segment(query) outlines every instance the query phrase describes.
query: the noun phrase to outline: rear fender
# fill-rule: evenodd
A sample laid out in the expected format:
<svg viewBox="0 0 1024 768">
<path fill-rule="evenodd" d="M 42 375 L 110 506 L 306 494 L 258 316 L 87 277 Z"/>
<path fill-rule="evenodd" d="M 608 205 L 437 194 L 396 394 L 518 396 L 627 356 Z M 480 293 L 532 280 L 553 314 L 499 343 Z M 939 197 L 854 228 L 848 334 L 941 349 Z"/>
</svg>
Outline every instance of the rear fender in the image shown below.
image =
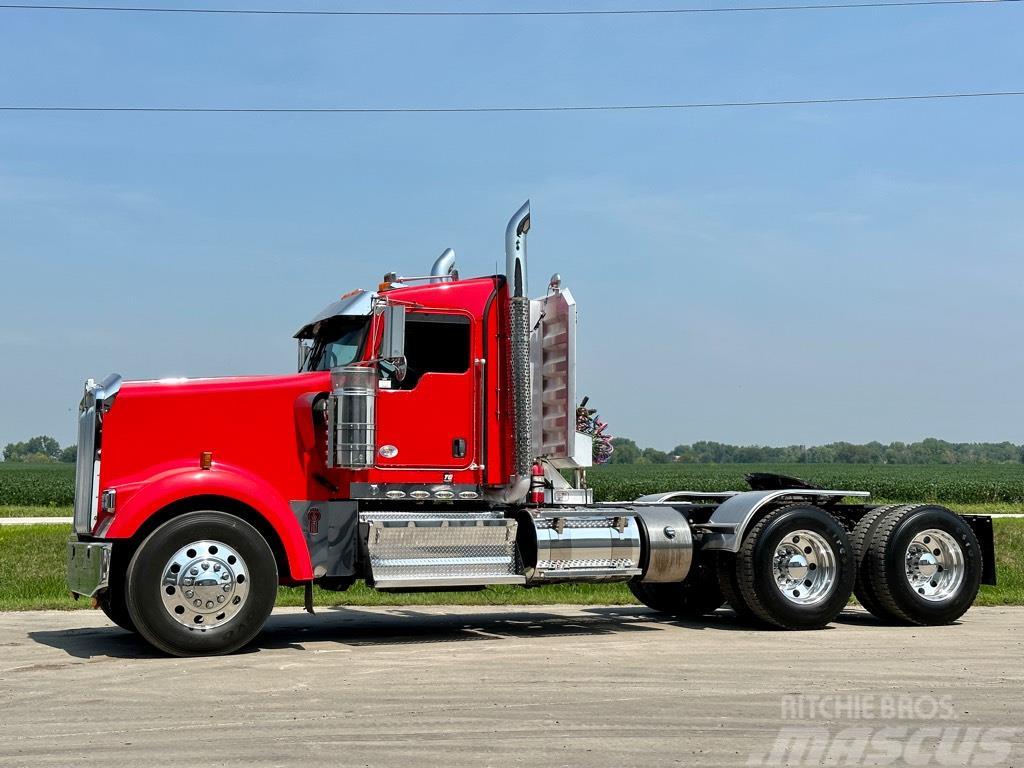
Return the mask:
<svg viewBox="0 0 1024 768">
<path fill-rule="evenodd" d="M 274 487 L 258 476 L 238 467 L 217 463 L 209 470 L 198 469 L 192 461 L 189 466 L 163 471 L 120 504 L 110 523 L 102 533 L 104 539 L 128 539 L 135 535 L 151 517 L 170 505 L 200 496 L 218 496 L 233 500 L 255 510 L 270 525 L 280 538 L 286 559 L 290 578 L 295 581 L 309 580 L 313 578 L 310 556 L 305 536 L 289 504 Z"/>
<path fill-rule="evenodd" d="M 845 497 L 869 497 L 869 492 L 859 491 L 804 489 L 784 489 L 750 491 L 735 493 L 720 504 L 711 515 L 707 523 L 694 525 L 696 529 L 704 533 L 700 549 L 738 552 L 746 532 L 761 510 L 771 504 L 802 502 L 815 504 L 828 500 L 838 501 Z"/>
</svg>

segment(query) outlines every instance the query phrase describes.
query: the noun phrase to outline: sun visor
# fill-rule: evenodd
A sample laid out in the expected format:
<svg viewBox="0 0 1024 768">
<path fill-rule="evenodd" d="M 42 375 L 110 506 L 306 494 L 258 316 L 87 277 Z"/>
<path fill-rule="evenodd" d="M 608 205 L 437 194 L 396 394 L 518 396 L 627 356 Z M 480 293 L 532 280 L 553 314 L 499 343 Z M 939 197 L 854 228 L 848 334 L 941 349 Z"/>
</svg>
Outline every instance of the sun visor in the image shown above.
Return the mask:
<svg viewBox="0 0 1024 768">
<path fill-rule="evenodd" d="M 323 321 L 340 316 L 366 316 L 372 313 L 372 303 L 377 294 L 374 292 L 361 289 L 357 289 L 342 296 L 339 300 L 332 303 L 326 307 L 296 333 L 293 337 L 298 339 L 314 337 L 317 326 Z"/>
</svg>

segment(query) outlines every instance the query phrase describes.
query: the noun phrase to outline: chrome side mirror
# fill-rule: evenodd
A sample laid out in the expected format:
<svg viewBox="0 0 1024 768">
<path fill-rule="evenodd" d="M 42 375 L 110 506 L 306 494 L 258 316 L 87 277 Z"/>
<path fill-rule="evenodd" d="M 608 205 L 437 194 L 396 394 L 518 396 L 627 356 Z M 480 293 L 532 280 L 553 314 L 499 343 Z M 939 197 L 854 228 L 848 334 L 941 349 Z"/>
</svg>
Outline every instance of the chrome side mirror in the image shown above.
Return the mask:
<svg viewBox="0 0 1024 768">
<path fill-rule="evenodd" d="M 311 341 L 307 339 L 298 339 L 297 360 L 297 371 L 302 372 L 305 368 L 312 349 Z"/>
<path fill-rule="evenodd" d="M 404 351 L 406 320 L 405 306 L 388 305 L 383 309 L 382 326 L 382 338 L 379 357 L 381 361 L 380 365 L 382 370 L 397 381 L 401 382 L 405 377 L 407 369 Z"/>
<path fill-rule="evenodd" d="M 391 360 L 404 358 L 405 330 L 405 310 L 404 306 L 388 305 L 383 309 L 382 338 L 380 352 L 380 359 Z"/>
</svg>

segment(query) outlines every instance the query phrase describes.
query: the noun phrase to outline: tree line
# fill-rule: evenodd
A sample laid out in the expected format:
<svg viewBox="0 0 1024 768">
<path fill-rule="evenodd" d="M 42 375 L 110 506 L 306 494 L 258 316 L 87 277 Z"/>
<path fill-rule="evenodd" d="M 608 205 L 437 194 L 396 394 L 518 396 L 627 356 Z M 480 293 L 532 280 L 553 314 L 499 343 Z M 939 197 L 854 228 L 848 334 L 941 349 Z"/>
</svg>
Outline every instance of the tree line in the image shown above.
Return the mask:
<svg viewBox="0 0 1024 768">
<path fill-rule="evenodd" d="M 55 438 L 43 435 L 34 437 L 22 442 L 9 443 L 4 447 L 3 456 L 5 462 L 24 463 L 74 463 L 76 459 L 77 445 L 70 445 L 62 448 Z"/>
<path fill-rule="evenodd" d="M 630 438 L 614 438 L 611 463 L 624 464 L 710 463 L 717 464 L 746 463 L 794 464 L 798 463 L 817 464 L 849 463 L 858 464 L 941 464 L 1024 463 L 1024 446 L 1009 442 L 991 443 L 953 443 L 933 438 L 911 443 L 897 442 L 885 444 L 875 441 L 864 444 L 836 442 L 818 446 L 795 445 L 782 447 L 733 445 L 711 441 L 699 441 L 690 445 L 682 444 L 667 452 L 652 448 L 641 448 Z"/>
</svg>

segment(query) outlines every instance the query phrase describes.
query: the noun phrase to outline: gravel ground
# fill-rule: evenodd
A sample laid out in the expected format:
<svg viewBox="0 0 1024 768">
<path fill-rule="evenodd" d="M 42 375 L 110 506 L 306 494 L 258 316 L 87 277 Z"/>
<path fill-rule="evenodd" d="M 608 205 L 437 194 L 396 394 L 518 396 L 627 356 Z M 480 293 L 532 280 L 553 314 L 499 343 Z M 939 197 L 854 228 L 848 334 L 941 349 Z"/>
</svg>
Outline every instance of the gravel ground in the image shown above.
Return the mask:
<svg viewBox="0 0 1024 768">
<path fill-rule="evenodd" d="M 608 766 L 816 764 L 833 759 L 831 750 L 862 749 L 846 765 L 876 765 L 880 729 L 889 728 L 896 765 L 967 764 L 971 757 L 997 765 L 1024 765 L 1024 608 L 974 608 L 955 626 L 932 628 L 882 626 L 862 611 L 850 610 L 827 631 L 793 633 L 741 627 L 726 609 L 702 623 L 667 621 L 641 607 L 335 608 L 311 617 L 291 609 L 278 610 L 254 646 L 235 656 L 191 659 L 160 658 L 134 636 L 109 624 L 99 611 L 0 613 L 0 765 L 291 766 Z M 966 762 L 951 762 L 938 749 L 959 745 Z"/>
</svg>

